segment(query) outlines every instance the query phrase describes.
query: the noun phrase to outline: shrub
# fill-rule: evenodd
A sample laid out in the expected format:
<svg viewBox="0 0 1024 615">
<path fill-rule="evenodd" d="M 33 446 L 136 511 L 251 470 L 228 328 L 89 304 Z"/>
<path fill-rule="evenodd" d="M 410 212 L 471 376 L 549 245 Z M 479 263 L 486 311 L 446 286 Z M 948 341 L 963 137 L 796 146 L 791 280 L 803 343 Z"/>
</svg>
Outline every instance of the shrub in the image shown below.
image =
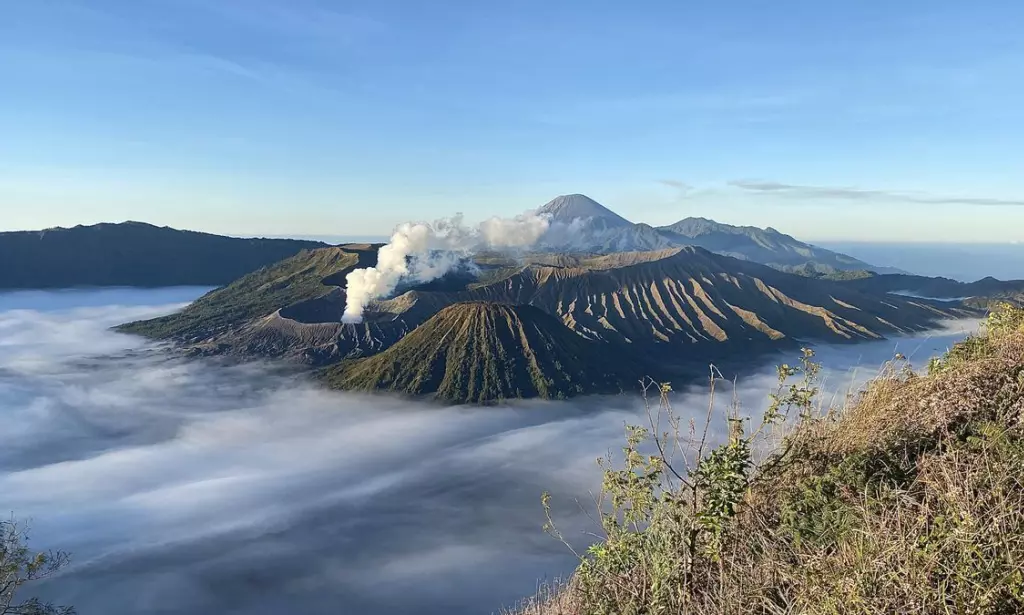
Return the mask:
<svg viewBox="0 0 1024 615">
<path fill-rule="evenodd" d="M 682 429 L 669 404 L 671 387 L 661 385 L 656 409 L 649 408 L 650 427 L 630 427 L 620 463 L 602 462 L 605 479 L 599 519 L 604 539 L 581 556 L 578 570 L 560 591 L 535 599 L 522 614 L 605 615 L 776 613 L 958 613 L 995 615 L 1024 612 L 1024 311 L 1006 306 L 992 312 L 982 333 L 955 346 L 923 376 L 915 374 L 899 357 L 844 408 L 818 408 L 817 369 L 811 351 L 805 351 L 799 366 L 780 366 L 779 384 L 757 426 L 749 429 L 732 408 L 726 415 L 729 437 L 710 447 L 709 429 L 715 410 L 713 376 L 708 416 L 702 429 Z M 545 497 L 548 531 L 560 537 Z"/>
<path fill-rule="evenodd" d="M 56 551 L 32 553 L 26 545 L 27 539 L 25 527 L 12 520 L 0 522 L 0 615 L 73 615 L 75 611 L 70 607 L 56 606 L 50 603 L 44 603 L 34 598 L 18 603 L 18 595 L 24 585 L 52 576 L 69 562 L 67 553 Z"/>
</svg>

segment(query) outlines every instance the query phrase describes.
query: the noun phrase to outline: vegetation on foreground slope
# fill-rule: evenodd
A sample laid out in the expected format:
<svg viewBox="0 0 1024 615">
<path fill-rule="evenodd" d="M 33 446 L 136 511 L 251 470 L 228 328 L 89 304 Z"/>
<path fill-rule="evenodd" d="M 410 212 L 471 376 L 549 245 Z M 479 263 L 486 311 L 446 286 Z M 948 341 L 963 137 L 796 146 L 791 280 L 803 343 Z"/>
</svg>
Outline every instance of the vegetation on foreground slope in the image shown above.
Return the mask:
<svg viewBox="0 0 1024 615">
<path fill-rule="evenodd" d="M 764 416 L 752 425 L 730 414 L 730 434 L 725 444 L 709 447 L 706 427 L 670 430 L 630 428 L 622 466 L 606 466 L 600 519 L 605 538 L 582 555 L 579 568 L 566 586 L 523 607 L 522 614 L 595 615 L 774 613 L 943 613 L 1010 614 L 1024 610 L 1024 310 L 1003 306 L 991 314 L 984 332 L 961 343 L 930 364 L 927 375 L 916 375 L 900 356 L 843 409 L 822 411 L 816 403 L 818 367 L 807 350 L 800 367 L 781 366 L 778 387 Z M 651 411 L 654 426 L 670 411 L 666 385 L 659 411 Z M 756 453 L 772 443 L 764 458 Z"/>
</svg>

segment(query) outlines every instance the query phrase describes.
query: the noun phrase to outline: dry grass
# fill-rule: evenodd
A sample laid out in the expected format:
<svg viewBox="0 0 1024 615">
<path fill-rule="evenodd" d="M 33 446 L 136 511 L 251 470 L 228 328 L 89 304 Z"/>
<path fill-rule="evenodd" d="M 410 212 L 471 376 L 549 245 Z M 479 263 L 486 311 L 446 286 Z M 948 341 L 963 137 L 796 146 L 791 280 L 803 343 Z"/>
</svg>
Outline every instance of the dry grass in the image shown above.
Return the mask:
<svg viewBox="0 0 1024 615">
<path fill-rule="evenodd" d="M 584 612 L 584 606 L 580 601 L 580 595 L 571 589 L 571 582 L 556 582 L 542 586 L 536 595 L 525 600 L 511 611 L 505 613 L 522 615 L 575 615 Z"/>
<path fill-rule="evenodd" d="M 943 435 L 947 428 L 1002 410 L 1011 411 L 1007 403 L 1020 403 L 1019 375 L 1024 362 L 1024 333 L 989 339 L 985 354 L 958 363 L 932 377 L 917 377 L 907 373 L 888 373 L 872 382 L 849 411 L 842 413 L 839 423 L 830 430 L 831 441 L 837 452 L 892 446 L 902 442 L 913 442 L 929 435 Z"/>
<path fill-rule="evenodd" d="M 707 508 L 708 494 L 682 486 L 654 488 L 655 500 L 643 523 L 624 529 L 614 524 L 605 543 L 585 556 L 570 583 L 541 594 L 517 611 L 520 615 L 772 614 L 860 614 L 891 613 L 999 615 L 1024 612 L 1024 311 L 1006 308 L 993 313 L 987 332 L 957 346 L 923 376 L 895 364 L 873 381 L 847 408 L 804 422 L 759 469 L 754 469 L 734 513 L 711 541 L 699 515 Z"/>
</svg>

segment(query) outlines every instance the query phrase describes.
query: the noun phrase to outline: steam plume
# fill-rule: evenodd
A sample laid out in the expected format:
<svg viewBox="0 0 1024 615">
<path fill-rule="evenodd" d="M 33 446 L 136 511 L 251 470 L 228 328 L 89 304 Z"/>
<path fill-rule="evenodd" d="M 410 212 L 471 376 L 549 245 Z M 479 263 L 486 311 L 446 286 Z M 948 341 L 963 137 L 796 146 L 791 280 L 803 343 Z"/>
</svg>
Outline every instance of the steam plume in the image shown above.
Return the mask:
<svg viewBox="0 0 1024 615">
<path fill-rule="evenodd" d="M 347 277 L 347 302 L 342 321 L 346 323 L 358 323 L 362 321 L 365 308 L 371 301 L 391 294 L 402 280 L 426 282 L 443 276 L 473 251 L 484 249 L 516 249 L 527 248 L 537 243 L 550 227 L 550 218 L 532 211 L 509 219 L 492 217 L 473 229 L 464 226 L 461 215 L 431 223 L 406 223 L 397 227 L 388 244 L 379 249 L 377 266 L 352 271 Z"/>
</svg>

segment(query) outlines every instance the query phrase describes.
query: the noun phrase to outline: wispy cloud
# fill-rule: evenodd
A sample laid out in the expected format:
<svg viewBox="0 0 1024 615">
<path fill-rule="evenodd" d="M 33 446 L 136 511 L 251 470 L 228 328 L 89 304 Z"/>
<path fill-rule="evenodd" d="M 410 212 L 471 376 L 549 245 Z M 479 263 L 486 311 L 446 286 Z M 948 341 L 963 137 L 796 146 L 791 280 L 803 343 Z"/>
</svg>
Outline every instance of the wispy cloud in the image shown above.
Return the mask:
<svg viewBox="0 0 1024 615">
<path fill-rule="evenodd" d="M 809 199 L 835 199 L 867 202 L 872 201 L 898 202 L 919 204 L 1009 207 L 1024 207 L 1024 199 L 1010 199 L 979 197 L 937 195 L 921 193 L 885 190 L 864 189 L 853 187 L 818 186 L 782 183 L 773 181 L 751 180 L 736 180 L 728 182 L 729 186 L 754 194 L 804 200 Z"/>
<path fill-rule="evenodd" d="M 546 106 L 538 115 L 543 123 L 557 125 L 577 125 L 595 122 L 631 122 L 637 119 L 659 116 L 678 118 L 726 119 L 730 122 L 757 123 L 791 115 L 814 103 L 822 96 L 817 91 L 807 88 L 772 91 L 750 91 L 746 89 L 723 88 L 716 90 L 698 93 L 687 91 L 638 94 L 622 97 L 600 98 L 589 97 L 565 102 L 563 106 L 553 110 Z"/>
<path fill-rule="evenodd" d="M 698 191 L 695 186 L 679 180 L 669 179 L 660 179 L 655 182 L 668 189 L 672 193 L 671 200 L 677 204 L 682 204 L 704 195 L 706 195 L 707 191 Z"/>
<path fill-rule="evenodd" d="M 128 10 L 115 11 L 107 7 L 65 7 L 50 14 L 27 11 L 23 17 L 27 23 L 51 21 L 54 28 L 75 31 L 76 37 L 24 39 L 16 50 L 26 61 L 64 66 L 70 62 L 78 70 L 95 72 L 104 69 L 114 72 L 134 69 L 200 73 L 215 73 L 270 85 L 294 87 L 302 82 L 323 82 L 325 76 L 341 74 L 348 63 L 378 42 L 389 30 L 388 25 L 364 13 L 338 11 L 306 0 L 283 4 L 266 0 L 209 2 L 183 0 L 173 5 L 133 6 Z"/>
<path fill-rule="evenodd" d="M 676 189 L 682 192 L 688 192 L 694 188 L 691 185 L 681 181 L 669 179 L 658 180 L 658 183 L 668 187 Z"/>
<path fill-rule="evenodd" d="M 386 31 L 387 27 L 383 22 L 364 14 L 340 11 L 306 2 L 296 2 L 291 4 L 261 3 L 255 7 L 252 2 L 221 2 L 215 3 L 197 2 L 192 6 L 198 10 L 204 10 L 228 23 L 253 33 L 261 33 L 278 37 L 289 38 L 307 45 L 313 44 L 326 45 L 330 48 L 341 48 L 365 41 Z"/>
</svg>

